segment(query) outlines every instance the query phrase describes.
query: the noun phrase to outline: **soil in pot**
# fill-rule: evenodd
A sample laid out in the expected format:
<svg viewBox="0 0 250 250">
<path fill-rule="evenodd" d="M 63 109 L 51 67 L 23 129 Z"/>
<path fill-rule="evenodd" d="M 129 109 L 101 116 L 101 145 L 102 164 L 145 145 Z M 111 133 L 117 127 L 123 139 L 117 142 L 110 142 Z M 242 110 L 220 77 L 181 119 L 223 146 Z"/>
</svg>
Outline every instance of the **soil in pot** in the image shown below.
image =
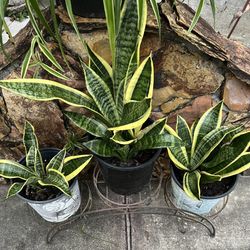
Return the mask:
<svg viewBox="0 0 250 250">
<path fill-rule="evenodd" d="M 43 187 L 39 188 L 31 186 L 32 185 L 28 185 L 24 187 L 24 188 L 19 194 L 25 198 L 29 200 L 38 201 L 43 201 L 53 199 L 61 195 L 61 191 L 54 187 Z"/>
<path fill-rule="evenodd" d="M 135 167 L 140 165 L 146 162 L 151 159 L 156 152 L 155 150 L 146 150 L 141 152 L 134 158 L 136 159 L 131 159 L 125 162 L 123 162 L 117 158 L 103 158 L 103 160 L 104 160 L 110 164 L 115 166 L 118 167 Z"/>
<path fill-rule="evenodd" d="M 211 197 L 220 196 L 226 193 L 232 188 L 232 184 L 235 182 L 236 176 L 232 176 L 221 180 L 222 181 L 218 181 L 211 183 L 200 183 L 201 195 L 202 196 L 207 197 Z M 176 177 L 181 186 L 183 185 L 183 178 L 184 172 L 175 167 L 173 167 L 173 170 Z"/>
<path fill-rule="evenodd" d="M 62 193 L 60 190 L 55 187 L 51 186 L 40 186 L 38 183 L 38 186 L 29 185 L 25 186 L 19 194 L 23 197 L 29 200 L 36 201 L 45 201 L 59 197 Z M 44 149 L 46 150 L 41 150 L 43 161 L 44 166 L 46 166 L 53 157 L 55 155 L 60 151 L 56 149 L 51 149 L 51 151 Z M 20 161 L 21 164 L 25 166 L 26 164 L 25 158 Z M 74 182 L 70 181 L 69 186 Z M 18 180 L 14 180 L 14 182 L 16 181 Z"/>
</svg>

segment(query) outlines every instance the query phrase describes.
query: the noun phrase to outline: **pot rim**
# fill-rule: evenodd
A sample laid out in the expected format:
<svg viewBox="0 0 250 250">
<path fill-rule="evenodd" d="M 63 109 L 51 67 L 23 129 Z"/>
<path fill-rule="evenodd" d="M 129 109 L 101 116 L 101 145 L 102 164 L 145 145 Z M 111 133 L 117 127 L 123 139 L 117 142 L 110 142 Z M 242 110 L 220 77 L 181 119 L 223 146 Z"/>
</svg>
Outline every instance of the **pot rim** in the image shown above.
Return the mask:
<svg viewBox="0 0 250 250">
<path fill-rule="evenodd" d="M 62 193 L 58 196 L 52 199 L 41 201 L 30 200 L 30 199 L 24 197 L 20 194 L 19 193 L 15 195 L 26 202 L 36 204 L 44 204 L 52 202 L 57 200 L 63 197 L 63 196 L 67 196 L 61 191 L 59 192 Z M 57 148 L 42 148 L 41 147 L 40 152 L 55 151 L 59 152 L 61 150 Z M 79 178 L 75 177 L 73 182 L 71 184 L 69 190 L 70 188 L 70 192 L 76 184 Z M 19 163 L 25 160 L 26 156 L 23 156 L 19 161 Z"/>
<path fill-rule="evenodd" d="M 222 198 L 231 193 L 235 188 L 239 179 L 239 175 L 235 175 L 230 177 L 234 178 L 234 182 L 232 186 L 224 193 L 220 195 L 210 196 L 203 196 L 201 195 L 200 199 L 217 199 Z M 177 178 L 173 170 L 173 168 L 177 168 L 171 160 L 170 162 L 171 176 L 172 178 L 175 182 L 183 191 L 184 192 L 183 188 L 181 184 Z M 229 176 L 228 178 L 230 178 Z"/>
<path fill-rule="evenodd" d="M 98 159 L 97 160 L 103 163 L 109 167 L 109 168 L 118 170 L 123 171 L 128 171 L 132 169 L 135 170 L 142 168 L 150 162 L 152 161 L 153 162 L 158 158 L 162 150 L 161 147 L 160 149 L 156 149 L 156 151 L 153 156 L 153 157 L 148 160 L 145 162 L 134 167 L 122 167 L 113 165 L 104 160 L 104 158 L 100 158 L 100 157 L 96 155 L 94 156 Z"/>
</svg>

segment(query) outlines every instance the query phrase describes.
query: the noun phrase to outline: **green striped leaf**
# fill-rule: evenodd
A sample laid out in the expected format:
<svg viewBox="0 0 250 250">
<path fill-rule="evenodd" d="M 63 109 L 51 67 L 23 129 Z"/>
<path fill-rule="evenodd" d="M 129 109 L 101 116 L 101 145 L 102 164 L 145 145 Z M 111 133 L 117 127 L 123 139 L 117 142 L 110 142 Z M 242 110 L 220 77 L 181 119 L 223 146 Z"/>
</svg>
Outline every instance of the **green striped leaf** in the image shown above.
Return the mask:
<svg viewBox="0 0 250 250">
<path fill-rule="evenodd" d="M 107 0 L 103 1 L 106 19 L 107 27 L 109 36 L 109 40 L 112 57 L 113 62 L 114 61 L 115 55 L 115 48 L 116 30 L 118 19 L 120 19 L 120 5 L 119 8 L 116 8 L 115 8 L 116 1 L 112 0 Z M 116 17 L 115 10 L 117 9 L 117 11 L 118 15 Z M 117 7 L 119 6 L 116 6 Z"/>
<path fill-rule="evenodd" d="M 201 165 L 201 170 L 207 171 L 213 173 L 213 168 L 220 169 L 222 164 L 223 166 L 224 164 L 224 162 L 231 162 L 231 160 L 238 156 L 238 155 L 235 148 L 231 146 L 226 146 L 222 148 L 221 148 L 218 153 L 214 156 L 213 157 L 211 161 L 205 162 Z"/>
<path fill-rule="evenodd" d="M 210 183 L 218 181 L 222 181 L 220 180 L 222 179 L 220 175 L 211 174 L 211 173 L 205 171 L 201 171 L 201 182 L 204 183 Z"/>
<path fill-rule="evenodd" d="M 109 128 L 109 130 L 113 131 L 126 130 L 133 129 L 139 127 L 149 118 L 151 111 L 151 99 L 145 99 L 142 101 L 132 101 L 128 103 L 127 102 L 124 106 L 123 116 L 119 125 L 119 126 Z"/>
<path fill-rule="evenodd" d="M 38 79 L 13 79 L 9 80 L 0 80 L 0 87 L 8 90 L 20 95 L 34 100 L 43 101 L 55 100 L 58 99 L 70 105 L 80 107 L 84 107 L 90 110 L 99 114 L 98 108 L 92 98 L 81 92 L 77 90 L 59 83 L 53 81 Z"/>
<path fill-rule="evenodd" d="M 21 70 L 21 77 L 24 78 L 26 77 L 27 72 L 32 56 L 32 49 L 30 48 L 27 52 L 23 60 Z"/>
<path fill-rule="evenodd" d="M 156 121 L 150 125 L 140 131 L 137 136 L 137 140 L 139 140 L 145 136 L 145 135 L 150 136 L 157 136 L 162 133 L 164 132 L 164 128 L 166 123 L 166 118 L 163 118 Z"/>
<path fill-rule="evenodd" d="M 70 79 L 58 71 L 47 65 L 41 62 L 39 62 L 39 66 L 40 66 L 46 71 L 50 74 L 60 79 L 64 80 L 68 80 Z"/>
<path fill-rule="evenodd" d="M 55 5 L 54 0 L 50 0 L 49 3 L 51 19 L 52 19 L 54 31 L 55 33 L 55 39 L 57 42 L 62 56 L 64 61 L 69 69 L 70 69 L 70 66 L 66 57 L 62 42 L 62 40 L 58 23 L 57 18 L 55 11 Z"/>
<path fill-rule="evenodd" d="M 36 160 L 35 167 L 35 171 L 38 176 L 42 178 L 45 174 L 45 170 L 42 157 L 40 152 L 38 148 L 36 151 Z"/>
<path fill-rule="evenodd" d="M 34 176 L 35 174 L 32 172 L 26 167 L 18 163 L 8 160 L 0 160 L 0 176 L 11 179 L 12 178 L 19 178 L 25 180 L 29 178 Z"/>
<path fill-rule="evenodd" d="M 126 103 L 132 100 L 140 101 L 147 97 L 152 98 L 153 89 L 154 81 L 154 73 L 153 66 L 152 57 L 151 55 L 145 59 L 138 68 L 135 72 L 131 79 L 126 88 L 125 99 Z"/>
<path fill-rule="evenodd" d="M 191 128 L 191 134 L 192 140 L 193 140 L 195 128 L 196 128 L 198 121 L 199 120 L 196 120 L 192 123 Z"/>
<path fill-rule="evenodd" d="M 116 149 L 116 154 L 117 152 L 118 158 L 122 161 L 127 162 L 129 158 L 129 155 L 130 149 L 129 145 L 126 145 L 122 146 Z"/>
<path fill-rule="evenodd" d="M 138 132 L 134 137 L 129 134 L 128 131 L 117 131 L 111 139 L 115 142 L 122 145 L 126 145 L 134 143 L 140 140 L 145 136 L 157 136 L 161 133 L 163 132 L 166 120 L 165 118 L 164 118 L 157 121 L 143 129 Z"/>
<path fill-rule="evenodd" d="M 137 68 L 136 55 L 137 54 L 133 53 L 130 59 L 130 60 L 125 78 L 120 82 L 117 92 L 118 93 L 115 100 L 118 110 L 120 115 L 122 115 L 124 110 L 124 106 L 127 101 L 126 100 L 125 94 L 127 88 L 128 90 L 127 84 L 136 70 Z"/>
<path fill-rule="evenodd" d="M 63 167 L 62 172 L 64 175 L 67 181 L 69 181 L 76 177 L 88 164 L 91 160 L 93 156 L 91 155 L 80 155 L 76 156 L 72 156 L 68 157 L 65 158 Z"/>
<path fill-rule="evenodd" d="M 112 69 L 108 63 L 101 57 L 94 52 L 88 45 L 89 44 L 85 43 L 89 58 L 89 66 L 95 73 L 101 77 L 103 81 L 107 84 L 112 94 L 113 90 L 112 73 Z"/>
<path fill-rule="evenodd" d="M 107 137 L 111 136 L 111 132 L 107 131 L 108 127 L 103 123 L 94 118 L 88 117 L 82 114 L 77 113 L 68 111 L 64 111 L 63 113 L 76 125 L 80 128 L 97 137 Z"/>
<path fill-rule="evenodd" d="M 30 183 L 35 183 L 40 179 L 36 177 L 31 177 L 24 182 L 16 182 L 11 185 L 8 190 L 8 192 L 6 198 L 6 199 L 11 197 L 17 194 L 22 191 L 22 188 L 23 190 L 24 186 L 32 184 Z"/>
<path fill-rule="evenodd" d="M 192 22 L 188 30 L 188 32 L 191 32 L 197 23 L 201 15 L 201 12 L 204 6 L 205 2 L 205 0 L 198 0 L 200 1 L 197 8 L 196 12 L 192 20 Z"/>
<path fill-rule="evenodd" d="M 192 146 L 191 153 L 192 157 L 196 148 L 199 144 L 202 138 L 208 134 L 211 131 L 220 127 L 221 126 L 222 118 L 222 114 L 223 102 L 220 102 L 215 106 L 206 111 L 202 116 L 198 122 L 195 128 L 194 132 Z"/>
<path fill-rule="evenodd" d="M 57 153 L 50 161 L 47 165 L 46 167 L 46 171 L 48 171 L 50 169 L 54 169 L 60 171 L 58 172 L 62 172 L 64 161 L 66 155 L 66 151 L 67 150 L 63 149 Z"/>
<path fill-rule="evenodd" d="M 26 156 L 33 145 L 34 149 L 38 149 L 39 147 L 37 137 L 36 137 L 34 128 L 32 124 L 26 120 L 25 122 L 24 129 L 23 140 L 25 148 L 26 154 Z"/>
<path fill-rule="evenodd" d="M 65 0 L 66 9 L 72 25 L 76 33 L 78 38 L 83 46 L 84 48 L 85 46 L 85 44 L 83 39 L 79 31 L 78 27 L 76 23 L 76 20 L 75 20 L 72 8 L 71 0 Z"/>
<path fill-rule="evenodd" d="M 2 0 L 4 1 L 0 1 L 0 32 L 1 30 L 0 39 L 0 50 L 3 51 L 4 57 L 5 55 L 8 59 L 8 56 L 4 47 L 3 40 L 3 35 L 2 37 L 3 32 L 1 31 L 5 30 L 6 32 L 6 27 L 5 29 L 6 25 L 8 29 L 8 27 L 4 19 L 5 15 L 6 8 L 8 4 L 9 0 Z M 8 34 L 11 32 L 7 32 Z"/>
<path fill-rule="evenodd" d="M 54 32 L 51 30 L 50 26 L 47 21 L 41 10 L 39 6 L 39 2 L 36 0 L 28 0 L 29 3 L 32 8 L 33 12 L 37 15 L 36 16 L 43 26 L 43 28 L 44 26 L 49 33 L 50 35 L 51 36 L 55 38 Z"/>
<path fill-rule="evenodd" d="M 27 120 L 25 123 L 23 139 L 24 144 L 25 148 L 26 154 L 28 157 L 28 161 L 32 161 L 35 160 L 35 162 L 33 166 L 34 171 L 41 177 L 45 174 L 45 172 L 43 162 L 39 149 L 38 141 L 36 136 L 35 133 L 34 128 L 31 123 L 30 124 Z M 27 163 L 32 165 L 32 162 L 29 162 Z M 33 147 L 32 151 L 30 152 L 31 147 Z M 32 166 L 30 166 L 28 165 L 31 170 Z"/>
<path fill-rule="evenodd" d="M 181 170 L 187 171 L 189 170 L 189 166 L 187 160 L 187 155 L 185 154 L 186 152 L 184 147 L 180 147 L 172 148 L 170 150 L 169 146 L 167 149 L 169 158 L 173 162 L 175 166 Z"/>
<path fill-rule="evenodd" d="M 45 43 L 45 41 L 42 34 L 41 29 L 40 29 L 35 17 L 30 1 L 31 0 L 25 0 L 25 4 L 27 9 L 31 24 L 32 24 L 33 29 L 34 29 L 36 34 L 43 43 Z"/>
<path fill-rule="evenodd" d="M 121 20 L 119 32 L 116 38 L 115 49 L 116 47 L 115 59 L 113 67 L 114 67 L 114 89 L 115 99 L 119 94 L 117 93 L 119 85 L 126 76 L 131 57 L 135 50 L 137 46 L 138 36 L 138 20 L 137 5 L 137 1 L 131 0 L 124 0 L 124 8 L 123 15 Z"/>
<path fill-rule="evenodd" d="M 194 171 L 192 172 L 187 172 L 184 174 L 183 181 L 183 188 L 185 192 L 190 198 L 195 199 L 195 200 L 200 199 L 200 183 L 201 175 L 199 171 Z"/>
<path fill-rule="evenodd" d="M 105 157 L 117 157 L 117 152 L 115 151 L 119 149 L 119 146 L 116 144 L 114 144 L 110 141 L 106 141 L 102 139 L 94 139 L 96 140 L 92 140 L 84 143 L 82 144 L 93 153 L 100 156 Z"/>
<path fill-rule="evenodd" d="M 26 184 L 25 182 L 16 182 L 14 183 L 9 187 L 8 192 L 6 196 L 6 199 L 11 197 L 15 195 L 21 191 Z"/>
<path fill-rule="evenodd" d="M 34 171 L 35 173 L 36 169 L 35 164 L 36 166 L 37 149 L 33 144 L 29 149 L 28 154 L 26 156 L 26 164 L 27 168 L 31 171 Z"/>
<path fill-rule="evenodd" d="M 189 164 L 189 160 L 187 152 L 185 147 L 169 147 L 168 150 L 168 154 L 171 160 L 175 165 L 178 168 L 182 170 L 189 170 L 190 168 Z"/>
<path fill-rule="evenodd" d="M 165 124 L 164 128 L 166 132 L 180 139 L 181 139 L 175 131 L 174 129 L 169 126 L 170 125 Z"/>
<path fill-rule="evenodd" d="M 182 145 L 183 143 L 180 139 L 171 135 L 164 131 L 164 132 L 158 135 L 159 136 L 149 135 L 144 135 L 139 141 L 134 144 L 133 150 L 138 151 L 146 150 L 147 149 L 151 149 L 164 148 L 178 146 Z"/>
<path fill-rule="evenodd" d="M 71 196 L 71 193 L 69 189 L 69 185 L 64 175 L 57 170 L 55 169 L 49 169 L 47 173 L 47 176 L 43 179 L 38 181 L 39 184 L 43 186 L 53 186 L 60 190 L 61 191 L 66 195 Z"/>
<path fill-rule="evenodd" d="M 234 130 L 233 130 L 229 133 L 226 135 L 221 144 L 224 145 L 222 144 L 226 144 L 232 141 L 232 139 L 236 136 L 241 132 L 244 130 L 244 126 L 242 125 L 238 126 L 236 126 Z"/>
<path fill-rule="evenodd" d="M 232 162 L 226 166 L 222 169 L 214 173 L 214 174 L 219 175 L 222 177 L 220 178 L 224 178 L 239 174 L 246 170 L 250 168 L 250 152 L 246 152 L 242 154 Z"/>
<path fill-rule="evenodd" d="M 158 5 L 156 0 L 150 0 L 151 5 L 157 21 L 159 30 L 159 36 L 161 40 L 161 19 L 159 11 Z"/>
<path fill-rule="evenodd" d="M 227 144 L 221 147 L 219 151 L 213 158 L 211 161 L 202 164 L 202 169 L 211 173 L 214 173 L 222 169 L 229 164 L 235 159 L 239 157 L 242 153 L 246 152 L 250 146 L 250 131 L 243 131 L 234 136 L 231 141 L 230 144 Z"/>
<path fill-rule="evenodd" d="M 88 91 L 93 98 L 100 111 L 101 111 L 103 115 L 110 123 L 114 125 L 118 125 L 120 121 L 120 118 L 112 95 L 109 88 L 105 82 L 90 68 L 86 66 L 84 70 L 86 83 L 86 88 L 87 86 Z"/>
<path fill-rule="evenodd" d="M 213 27 L 214 25 L 214 29 L 215 29 L 215 25 L 216 15 L 216 9 L 215 0 L 210 0 L 210 4 L 213 16 L 214 23 Z"/>
<path fill-rule="evenodd" d="M 138 36 L 136 52 L 137 59 L 137 63 L 139 66 L 140 58 L 140 49 L 142 40 L 144 36 L 146 26 L 147 16 L 147 2 L 144 0 L 137 0 L 137 4 L 138 20 L 138 29 L 139 33 Z"/>
<path fill-rule="evenodd" d="M 186 145 L 186 150 L 188 154 L 189 155 L 190 155 L 192 144 L 192 137 L 191 132 L 187 123 L 181 116 L 179 116 L 177 117 L 176 130 L 178 135 Z"/>
<path fill-rule="evenodd" d="M 115 131 L 115 132 L 113 136 L 112 138 L 111 136 L 111 140 L 118 144 L 124 145 L 128 145 L 134 143 L 137 139 L 138 138 L 134 138 L 126 131 Z"/>
<path fill-rule="evenodd" d="M 192 158 L 191 159 L 190 163 L 191 165 L 191 169 L 193 170 L 200 166 L 215 148 L 218 146 L 228 133 L 230 133 L 235 128 L 221 127 L 216 129 L 215 129 L 210 132 L 205 136 L 203 138 L 200 142 L 196 149 Z"/>
</svg>

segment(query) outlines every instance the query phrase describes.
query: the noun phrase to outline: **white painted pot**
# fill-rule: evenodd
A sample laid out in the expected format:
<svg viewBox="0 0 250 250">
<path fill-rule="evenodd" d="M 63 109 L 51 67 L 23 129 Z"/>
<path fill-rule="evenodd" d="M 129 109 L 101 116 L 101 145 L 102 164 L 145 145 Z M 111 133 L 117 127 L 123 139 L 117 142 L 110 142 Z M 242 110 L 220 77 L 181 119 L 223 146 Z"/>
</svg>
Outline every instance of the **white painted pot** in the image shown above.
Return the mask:
<svg viewBox="0 0 250 250">
<path fill-rule="evenodd" d="M 17 194 L 18 198 L 19 197 L 27 203 L 41 216 L 47 221 L 54 222 L 61 222 L 66 220 L 75 213 L 76 213 L 80 206 L 81 202 L 81 198 L 79 186 L 77 178 L 75 178 L 73 182 L 70 186 L 71 196 L 67 196 L 61 192 L 61 195 L 53 199 L 42 201 L 36 201 L 28 199 L 22 196 L 21 193 Z M 55 148 L 45 148 L 40 150 L 43 159 L 49 160 L 53 158 L 60 150 Z M 25 156 L 18 163 L 25 165 Z"/>
<path fill-rule="evenodd" d="M 47 221 L 52 222 L 61 222 L 66 220 L 71 216 L 76 213 L 80 206 L 81 202 L 81 198 L 78 180 L 76 179 L 75 179 L 70 188 L 70 190 L 72 195 L 71 197 L 64 195 L 66 194 L 61 194 L 60 196 L 50 200 L 44 201 L 33 201 L 25 198 L 20 195 L 18 195 L 21 199 L 28 203 L 37 213 Z"/>
<path fill-rule="evenodd" d="M 224 198 L 210 199 L 205 199 L 195 200 L 186 195 L 186 194 L 182 188 L 181 189 L 172 177 L 171 179 L 171 183 L 173 199 L 174 204 L 179 208 L 198 214 L 207 214 Z"/>
<path fill-rule="evenodd" d="M 225 193 L 221 195 L 215 196 L 201 196 L 201 200 L 195 200 L 189 197 L 183 190 L 181 185 L 177 179 L 174 172 L 172 167 L 171 185 L 173 198 L 173 201 L 176 207 L 201 215 L 209 214 L 212 210 L 214 208 L 215 208 L 218 203 L 223 200 L 225 196 L 226 196 L 233 191 L 235 187 L 237 182 L 238 176 L 236 176 L 230 177 L 233 179 L 231 188 Z"/>
</svg>

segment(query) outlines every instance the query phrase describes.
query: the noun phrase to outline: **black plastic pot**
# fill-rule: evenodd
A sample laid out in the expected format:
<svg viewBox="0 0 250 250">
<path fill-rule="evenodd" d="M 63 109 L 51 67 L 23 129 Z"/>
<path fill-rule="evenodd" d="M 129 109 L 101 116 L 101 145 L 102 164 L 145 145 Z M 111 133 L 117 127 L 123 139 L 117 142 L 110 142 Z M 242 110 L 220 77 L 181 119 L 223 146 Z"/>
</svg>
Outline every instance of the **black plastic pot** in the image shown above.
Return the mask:
<svg viewBox="0 0 250 250">
<path fill-rule="evenodd" d="M 141 191 L 145 185 L 149 183 L 151 177 L 154 164 L 159 155 L 160 155 L 161 149 L 154 152 L 154 154 L 151 159 L 144 163 L 138 166 L 123 167 L 115 166 L 107 162 L 104 158 L 96 157 L 100 165 L 100 167 L 104 180 L 111 190 L 118 194 L 125 195 L 129 195 L 135 193 L 137 193 Z"/>
<path fill-rule="evenodd" d="M 104 18 L 105 16 L 105 14 L 103 4 L 103 0 L 71 0 L 72 8 L 74 14 L 78 16 L 92 18 Z M 66 4 L 65 6 L 65 0 L 60 0 L 60 1 L 65 8 Z"/>
</svg>

